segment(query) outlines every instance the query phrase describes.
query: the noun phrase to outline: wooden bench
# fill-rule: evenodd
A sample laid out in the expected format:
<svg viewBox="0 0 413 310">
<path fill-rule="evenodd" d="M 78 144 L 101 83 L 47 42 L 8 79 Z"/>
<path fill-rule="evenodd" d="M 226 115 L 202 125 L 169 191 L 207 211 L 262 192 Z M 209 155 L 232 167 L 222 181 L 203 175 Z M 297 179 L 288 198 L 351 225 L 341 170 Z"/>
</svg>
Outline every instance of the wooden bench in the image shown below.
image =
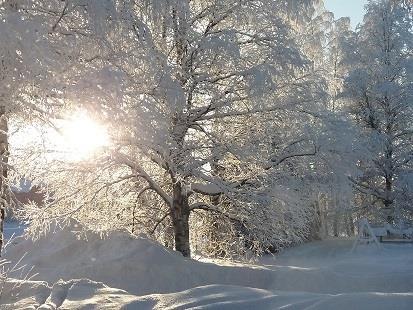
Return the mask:
<svg viewBox="0 0 413 310">
<path fill-rule="evenodd" d="M 402 228 L 393 227 L 391 224 L 387 224 L 383 225 L 371 225 L 371 229 L 374 235 L 378 238 L 380 242 L 413 242 L 413 227 L 404 225 Z"/>
<path fill-rule="evenodd" d="M 379 249 L 381 247 L 380 243 L 388 242 L 391 243 L 400 243 L 413 242 L 413 227 L 411 226 L 405 225 L 400 228 L 394 227 L 389 224 L 381 225 L 370 225 L 366 218 L 362 218 L 359 223 L 358 235 L 354 243 L 351 251 L 353 252 L 359 244 L 366 244 L 375 243 Z"/>
</svg>

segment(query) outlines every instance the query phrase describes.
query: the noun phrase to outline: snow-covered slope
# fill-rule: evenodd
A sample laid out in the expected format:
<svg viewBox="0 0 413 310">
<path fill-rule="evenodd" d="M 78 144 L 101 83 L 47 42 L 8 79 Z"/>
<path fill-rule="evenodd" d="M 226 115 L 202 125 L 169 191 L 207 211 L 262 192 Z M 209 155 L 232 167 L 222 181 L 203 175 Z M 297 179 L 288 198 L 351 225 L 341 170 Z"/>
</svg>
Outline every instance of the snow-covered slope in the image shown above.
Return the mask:
<svg viewBox="0 0 413 310">
<path fill-rule="evenodd" d="M 24 256 L 22 264 L 35 267 L 33 271 L 40 274 L 33 279 L 47 281 L 52 284 L 60 279 L 68 280 L 79 278 L 86 278 L 105 283 L 110 286 L 123 289 L 134 294 L 166 293 L 179 291 L 207 284 L 235 284 L 245 286 L 257 286 L 265 289 L 272 285 L 273 278 L 266 268 L 240 265 L 223 267 L 215 264 L 200 262 L 183 258 L 181 254 L 166 249 L 157 243 L 144 238 L 135 238 L 120 232 L 115 232 L 103 239 L 91 232 L 85 233 L 79 238 L 71 232 L 79 230 L 74 226 L 55 231 L 35 242 L 31 240 L 24 240 L 8 248 L 4 256 L 12 261 Z"/>
<path fill-rule="evenodd" d="M 246 287 L 223 285 L 212 285 L 199 287 L 181 292 L 166 294 L 152 294 L 138 297 L 130 294 L 125 291 L 108 287 L 102 283 L 81 279 L 83 280 L 60 281 L 48 288 L 43 282 L 27 282 L 21 285 L 18 296 L 7 296 L 8 290 L 1 298 L 0 310 L 46 309 L 87 310 L 93 309 L 118 310 L 118 309 L 141 310 L 157 309 L 161 310 L 174 309 L 235 309 L 239 310 L 262 309 L 293 309 L 346 310 L 350 309 L 359 310 L 387 310 L 391 309 L 404 310 L 411 310 L 413 303 L 413 293 L 380 293 L 368 292 L 341 294 L 320 294 L 300 292 L 272 291 Z M 5 286 L 9 288 L 15 283 L 8 282 Z"/>
<path fill-rule="evenodd" d="M 413 294 L 405 294 L 363 293 L 339 294 L 332 295 L 324 294 L 315 294 L 299 292 L 273 291 L 242 287 L 212 285 L 214 286 L 201 287 L 178 293 L 165 295 L 146 296 L 135 301 L 127 304 L 124 309 L 134 310 L 137 309 L 152 309 L 143 307 L 143 301 L 149 303 L 151 300 L 157 309 L 198 309 L 235 310 L 267 309 L 308 310 L 312 309 L 327 310 L 390 310 L 411 310 L 413 303 Z"/>
<path fill-rule="evenodd" d="M 54 309 L 120 309 L 123 305 L 136 301 L 137 297 L 129 294 L 125 291 L 108 287 L 104 284 L 85 279 L 79 280 L 59 281 L 49 288 L 45 282 L 28 281 L 24 282 L 14 281 L 9 281 L 3 284 L 4 289 L 0 299 L 1 300 L 0 307 L 1 310 L 45 309 L 49 310 Z M 19 295 L 15 295 L 17 291 Z"/>
<path fill-rule="evenodd" d="M 361 246 L 355 253 L 350 253 L 351 240 L 334 240 L 312 243 L 288 250 L 278 257 L 266 257 L 258 266 L 235 264 L 206 263 L 185 259 L 180 255 L 144 238 L 133 238 L 123 233 L 114 233 L 103 239 L 92 233 L 85 233 L 86 240 L 77 238 L 72 232 L 76 226 L 62 230 L 58 230 L 37 241 L 21 240 L 7 249 L 6 257 L 14 261 L 28 251 L 23 260 L 24 264 L 36 266 L 34 270 L 40 274 L 33 281 L 23 283 L 12 291 L 16 281 L 7 282 L 0 298 L 0 309 L 26 309 L 30 306 L 34 309 L 223 309 L 386 309 L 413 309 L 413 248 L 412 244 L 386 245 L 381 251 L 373 246 Z"/>
</svg>

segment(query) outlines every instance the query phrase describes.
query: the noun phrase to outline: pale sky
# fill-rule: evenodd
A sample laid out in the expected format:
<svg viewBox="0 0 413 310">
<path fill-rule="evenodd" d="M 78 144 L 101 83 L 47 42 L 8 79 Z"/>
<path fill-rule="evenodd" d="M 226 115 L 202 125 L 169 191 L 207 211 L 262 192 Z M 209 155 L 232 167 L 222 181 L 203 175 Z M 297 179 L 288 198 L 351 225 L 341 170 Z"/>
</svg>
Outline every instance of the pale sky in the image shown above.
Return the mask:
<svg viewBox="0 0 413 310">
<path fill-rule="evenodd" d="M 336 18 L 343 17 L 347 16 L 351 18 L 351 23 L 353 28 L 362 21 L 364 13 L 364 6 L 369 1 L 365 0 L 324 0 L 325 5 L 326 9 L 334 13 Z"/>
</svg>

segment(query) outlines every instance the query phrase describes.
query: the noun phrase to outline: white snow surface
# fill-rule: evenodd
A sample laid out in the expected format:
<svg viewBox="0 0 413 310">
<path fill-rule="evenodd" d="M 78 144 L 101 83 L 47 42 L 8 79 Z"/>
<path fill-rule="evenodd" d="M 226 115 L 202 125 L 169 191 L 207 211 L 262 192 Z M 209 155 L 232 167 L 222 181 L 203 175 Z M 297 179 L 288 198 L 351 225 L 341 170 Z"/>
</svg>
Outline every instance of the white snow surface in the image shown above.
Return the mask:
<svg viewBox="0 0 413 310">
<path fill-rule="evenodd" d="M 277 257 L 265 257 L 257 265 L 225 262 L 203 262 L 186 259 L 179 254 L 164 248 L 158 244 L 142 237 L 135 238 L 121 232 L 115 232 L 103 239 L 91 232 L 84 233 L 81 238 L 72 232 L 80 229 L 73 227 L 57 230 L 36 241 L 20 239 L 12 243 L 8 248 L 5 257 L 14 262 L 27 253 L 21 262 L 33 268 L 39 274 L 29 281 L 7 280 L 0 295 L 0 309 L 295 309 L 387 309 L 413 309 L 413 244 L 386 244 L 381 250 L 372 245 L 360 246 L 354 253 L 350 253 L 352 240 L 331 240 L 311 243 L 287 250 Z M 11 274 L 11 278 L 19 276 Z"/>
<path fill-rule="evenodd" d="M 4 237 L 6 240 L 10 240 L 15 236 L 19 236 L 23 234 L 24 230 L 26 227 L 25 225 L 17 221 L 13 220 L 6 220 L 6 222 L 4 226 Z"/>
</svg>

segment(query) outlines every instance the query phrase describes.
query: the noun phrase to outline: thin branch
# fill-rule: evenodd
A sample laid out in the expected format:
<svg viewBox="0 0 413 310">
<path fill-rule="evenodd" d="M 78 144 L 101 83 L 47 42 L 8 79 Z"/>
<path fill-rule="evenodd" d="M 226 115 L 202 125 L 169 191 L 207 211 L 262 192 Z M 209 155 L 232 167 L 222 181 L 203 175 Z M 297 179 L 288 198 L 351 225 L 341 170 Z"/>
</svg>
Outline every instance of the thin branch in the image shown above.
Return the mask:
<svg viewBox="0 0 413 310">
<path fill-rule="evenodd" d="M 158 220 L 157 221 L 154 227 L 151 231 L 152 236 L 153 235 L 157 228 L 157 227 L 172 213 L 168 212 L 165 214 Z"/>
<path fill-rule="evenodd" d="M 126 165 L 136 172 L 143 178 L 147 181 L 150 187 L 163 199 L 166 204 L 170 207 L 172 206 L 172 198 L 158 185 L 156 181 L 152 179 L 150 175 L 139 165 L 131 160 L 125 155 L 121 153 L 117 153 L 117 154 L 114 159 L 118 159 L 119 163 L 122 163 Z"/>
<path fill-rule="evenodd" d="M 207 203 L 203 202 L 193 203 L 189 208 L 190 213 L 191 212 L 197 210 L 202 210 L 217 213 L 229 219 L 236 221 L 240 221 L 241 220 L 228 214 L 217 208 L 217 207 Z"/>
<path fill-rule="evenodd" d="M 279 165 L 285 161 L 289 159 L 294 158 L 301 157 L 314 156 L 317 154 L 318 150 L 316 146 L 314 144 L 314 149 L 313 151 L 298 153 L 289 154 L 285 155 L 282 157 L 277 159 L 275 158 L 271 159 L 271 164 L 270 164 L 263 169 L 268 170 Z"/>
<path fill-rule="evenodd" d="M 386 199 L 386 198 L 383 193 L 382 193 L 377 190 L 370 187 L 366 185 L 361 183 L 350 176 L 348 178 L 352 183 L 361 193 L 374 196 L 382 201 Z"/>
<path fill-rule="evenodd" d="M 68 7 L 68 1 L 65 1 L 65 4 L 63 9 L 58 19 L 52 27 L 52 32 L 54 32 L 58 25 L 66 14 Z"/>
</svg>

